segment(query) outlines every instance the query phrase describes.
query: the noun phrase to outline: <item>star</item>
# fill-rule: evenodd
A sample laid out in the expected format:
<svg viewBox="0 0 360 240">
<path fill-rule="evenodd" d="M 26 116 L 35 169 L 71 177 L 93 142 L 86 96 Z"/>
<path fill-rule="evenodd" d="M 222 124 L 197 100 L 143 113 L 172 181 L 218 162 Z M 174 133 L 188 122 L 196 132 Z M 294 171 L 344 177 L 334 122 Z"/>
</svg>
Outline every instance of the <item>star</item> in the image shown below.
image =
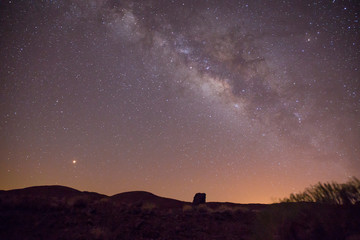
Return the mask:
<svg viewBox="0 0 360 240">
<path fill-rule="evenodd" d="M 164 0 L 84 1 L 38 1 L 34 3 L 23 1 L 5 1 L 0 7 L 1 80 L 0 123 L 0 161 L 5 177 L 0 180 L 0 189 L 29 185 L 55 183 L 112 195 L 124 190 L 140 189 L 183 200 L 192 197 L 195 190 L 207 192 L 211 201 L 270 202 L 272 197 L 281 197 L 320 181 L 345 181 L 350 174 L 359 177 L 360 106 L 359 73 L 360 54 L 357 1 L 348 1 L 346 6 L 340 1 L 322 1 L 311 4 L 300 0 L 272 2 L 254 1 L 248 4 L 234 0 L 224 1 L 168 1 Z M 69 165 L 77 178 L 69 178 Z"/>
</svg>

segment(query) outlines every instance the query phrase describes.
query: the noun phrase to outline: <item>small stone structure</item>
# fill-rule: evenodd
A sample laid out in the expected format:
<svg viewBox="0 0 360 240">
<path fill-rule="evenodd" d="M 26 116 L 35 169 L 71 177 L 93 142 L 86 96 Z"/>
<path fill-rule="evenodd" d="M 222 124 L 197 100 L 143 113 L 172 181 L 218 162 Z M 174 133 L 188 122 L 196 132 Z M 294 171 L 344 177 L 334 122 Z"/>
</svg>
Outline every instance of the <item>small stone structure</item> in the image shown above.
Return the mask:
<svg viewBox="0 0 360 240">
<path fill-rule="evenodd" d="M 206 201 L 206 194 L 204 193 L 196 193 L 193 200 L 193 204 L 195 205 L 204 204 Z"/>
</svg>

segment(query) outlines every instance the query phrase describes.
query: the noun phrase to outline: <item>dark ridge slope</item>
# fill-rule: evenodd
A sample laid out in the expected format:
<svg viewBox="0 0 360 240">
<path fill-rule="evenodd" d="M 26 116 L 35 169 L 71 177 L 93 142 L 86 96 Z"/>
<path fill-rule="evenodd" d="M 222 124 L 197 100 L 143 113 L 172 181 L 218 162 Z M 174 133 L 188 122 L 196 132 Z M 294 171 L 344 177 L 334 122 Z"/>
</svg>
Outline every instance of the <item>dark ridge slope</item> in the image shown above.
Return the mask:
<svg viewBox="0 0 360 240">
<path fill-rule="evenodd" d="M 182 207 L 186 202 L 168 198 L 160 197 L 151 193 L 143 191 L 134 191 L 130 192 L 126 192 L 114 195 L 110 197 L 112 200 L 123 203 L 128 204 L 137 204 L 152 203 L 159 207 L 164 208 L 175 208 Z"/>
<path fill-rule="evenodd" d="M 17 189 L 4 191 L 0 191 L 0 195 L 5 195 L 3 194 L 15 196 L 16 195 L 22 196 L 43 197 L 44 197 L 67 198 L 79 195 L 88 195 L 88 196 L 97 198 L 98 197 L 106 197 L 106 195 L 90 192 L 82 192 L 78 190 L 68 187 L 57 185 L 47 185 L 43 186 L 37 186 L 29 187 L 21 189 Z"/>
</svg>

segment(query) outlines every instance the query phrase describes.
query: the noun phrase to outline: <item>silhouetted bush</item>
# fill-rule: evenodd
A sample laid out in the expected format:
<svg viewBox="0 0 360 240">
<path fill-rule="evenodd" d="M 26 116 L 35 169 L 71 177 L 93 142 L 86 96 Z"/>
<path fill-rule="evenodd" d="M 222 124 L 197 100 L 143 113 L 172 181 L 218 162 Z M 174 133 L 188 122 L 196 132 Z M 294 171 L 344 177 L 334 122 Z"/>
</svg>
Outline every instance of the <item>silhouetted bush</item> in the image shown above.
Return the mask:
<svg viewBox="0 0 360 240">
<path fill-rule="evenodd" d="M 184 212 L 188 212 L 193 211 L 193 207 L 191 205 L 187 204 L 188 205 L 184 205 L 182 208 L 183 213 Z"/>
<path fill-rule="evenodd" d="M 85 197 L 80 196 L 76 196 L 72 198 L 71 198 L 68 203 L 70 206 L 76 209 L 83 209 L 87 207 L 89 203 L 88 202 L 89 200 Z"/>
<path fill-rule="evenodd" d="M 219 206 L 215 209 L 214 208 L 214 212 L 227 212 L 232 214 L 235 213 L 241 213 L 246 212 L 249 210 L 245 207 L 239 206 L 229 206 L 225 204 L 222 204 Z"/>
<path fill-rule="evenodd" d="M 156 204 L 152 202 L 144 202 L 143 204 L 142 202 L 141 210 L 147 212 L 151 212 L 155 209 L 157 208 Z"/>
<path fill-rule="evenodd" d="M 300 193 L 295 194 L 291 194 L 289 198 L 282 199 L 281 202 L 312 202 L 332 204 L 343 205 L 348 205 L 355 204 L 360 202 L 360 180 L 354 177 L 346 183 L 340 184 L 335 182 L 329 183 L 319 183 L 315 185 L 305 189 L 305 191 Z"/>
</svg>

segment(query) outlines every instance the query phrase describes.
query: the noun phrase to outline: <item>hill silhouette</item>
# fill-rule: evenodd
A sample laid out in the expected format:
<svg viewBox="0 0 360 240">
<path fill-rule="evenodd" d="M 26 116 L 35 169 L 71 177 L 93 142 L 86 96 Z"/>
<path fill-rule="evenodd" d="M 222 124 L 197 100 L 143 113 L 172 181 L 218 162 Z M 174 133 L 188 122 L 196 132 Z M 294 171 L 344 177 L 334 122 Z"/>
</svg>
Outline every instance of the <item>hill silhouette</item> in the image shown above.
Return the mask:
<svg viewBox="0 0 360 240">
<path fill-rule="evenodd" d="M 92 192 L 80 191 L 72 188 L 61 186 L 39 186 L 6 191 L 0 191 L 0 239 L 12 240 L 19 239 L 110 239 L 179 239 L 308 239 L 344 239 L 353 240 L 360 239 L 360 204 L 346 205 L 339 205 L 316 203 L 283 203 L 266 205 L 262 204 L 243 204 L 214 202 L 197 205 L 191 203 L 158 196 L 148 192 L 140 191 L 127 192 L 109 196 Z"/>
<path fill-rule="evenodd" d="M 17 189 L 5 191 L 1 191 L 0 194 L 3 193 L 15 195 L 23 195 L 23 196 L 27 195 L 36 196 L 41 197 L 39 196 L 52 197 L 69 197 L 81 194 L 82 192 L 78 190 L 68 187 L 57 185 L 47 185 L 45 186 L 37 186 L 29 187 L 21 189 Z"/>
<path fill-rule="evenodd" d="M 142 204 L 147 203 L 147 204 L 151 203 L 162 208 L 181 208 L 186 202 L 181 201 L 177 200 L 158 196 L 149 192 L 143 191 L 133 191 L 131 192 L 126 192 L 118 194 L 111 196 L 111 199 L 122 203 L 131 204 Z"/>
</svg>

